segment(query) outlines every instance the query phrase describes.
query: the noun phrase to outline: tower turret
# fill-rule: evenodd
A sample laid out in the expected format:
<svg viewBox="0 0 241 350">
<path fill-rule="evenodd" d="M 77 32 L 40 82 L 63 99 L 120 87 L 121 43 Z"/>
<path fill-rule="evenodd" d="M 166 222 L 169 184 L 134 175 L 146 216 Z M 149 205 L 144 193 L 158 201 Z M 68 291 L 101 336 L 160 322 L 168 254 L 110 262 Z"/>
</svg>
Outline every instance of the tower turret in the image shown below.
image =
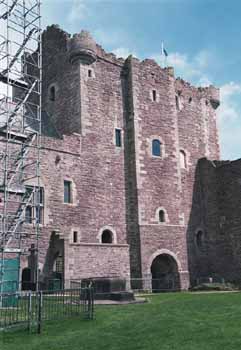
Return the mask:
<svg viewBox="0 0 241 350">
<path fill-rule="evenodd" d="M 86 31 L 82 30 L 81 33 L 72 35 L 74 36 L 69 40 L 69 55 L 71 63 L 73 63 L 77 61 L 79 61 L 83 64 L 87 64 L 88 65 L 96 61 L 96 44 L 94 40 L 88 31 Z"/>
</svg>

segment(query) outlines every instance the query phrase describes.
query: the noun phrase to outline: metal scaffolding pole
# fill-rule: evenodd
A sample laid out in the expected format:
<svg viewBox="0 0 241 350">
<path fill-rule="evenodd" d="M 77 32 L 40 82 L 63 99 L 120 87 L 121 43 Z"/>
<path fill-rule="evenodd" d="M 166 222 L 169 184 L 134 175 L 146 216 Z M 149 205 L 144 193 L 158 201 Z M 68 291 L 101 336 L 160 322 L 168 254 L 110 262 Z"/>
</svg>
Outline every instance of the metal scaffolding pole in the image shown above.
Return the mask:
<svg viewBox="0 0 241 350">
<path fill-rule="evenodd" d="M 0 307 L 2 303 L 1 295 L 5 292 L 7 261 L 14 259 L 21 259 L 21 255 L 28 255 L 30 247 L 34 248 L 36 252 L 36 258 L 34 276 L 34 281 L 38 290 L 39 282 L 38 255 L 41 217 L 40 216 L 41 195 L 40 180 L 41 121 L 41 94 L 42 72 L 41 20 L 40 7 L 40 0 L 0 0 L 0 142 L 0 255 Z M 26 224 L 27 211 L 31 218 L 31 225 Z"/>
</svg>

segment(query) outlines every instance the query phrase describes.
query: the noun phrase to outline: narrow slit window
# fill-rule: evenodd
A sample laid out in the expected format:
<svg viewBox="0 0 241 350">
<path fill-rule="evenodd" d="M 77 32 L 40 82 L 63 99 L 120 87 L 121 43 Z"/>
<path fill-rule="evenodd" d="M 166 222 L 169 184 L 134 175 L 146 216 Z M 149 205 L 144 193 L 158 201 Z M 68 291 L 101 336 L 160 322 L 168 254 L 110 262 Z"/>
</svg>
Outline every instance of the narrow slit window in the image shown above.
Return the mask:
<svg viewBox="0 0 241 350">
<path fill-rule="evenodd" d="M 121 147 L 122 145 L 121 134 L 121 130 L 119 129 L 115 129 L 115 139 L 116 147 Z"/>
<path fill-rule="evenodd" d="M 78 232 L 77 231 L 73 231 L 73 243 L 77 243 L 78 241 Z"/>
<path fill-rule="evenodd" d="M 53 85 L 50 89 L 50 99 L 51 101 L 55 101 L 56 95 L 55 91 L 55 87 Z"/>
<path fill-rule="evenodd" d="M 180 166 L 182 169 L 186 169 L 187 168 L 187 164 L 186 153 L 182 150 L 180 150 Z"/>
<path fill-rule="evenodd" d="M 156 94 L 156 90 L 152 90 L 152 99 L 155 103 L 157 95 Z"/>
<path fill-rule="evenodd" d="M 176 94 L 175 98 L 176 104 L 176 109 L 179 110 L 180 110 L 179 98 Z"/>
<path fill-rule="evenodd" d="M 92 70 L 89 69 L 88 72 L 88 77 L 91 78 L 92 76 Z"/>
<path fill-rule="evenodd" d="M 64 203 L 72 203 L 72 182 L 70 181 L 65 180 L 64 183 Z"/>
</svg>

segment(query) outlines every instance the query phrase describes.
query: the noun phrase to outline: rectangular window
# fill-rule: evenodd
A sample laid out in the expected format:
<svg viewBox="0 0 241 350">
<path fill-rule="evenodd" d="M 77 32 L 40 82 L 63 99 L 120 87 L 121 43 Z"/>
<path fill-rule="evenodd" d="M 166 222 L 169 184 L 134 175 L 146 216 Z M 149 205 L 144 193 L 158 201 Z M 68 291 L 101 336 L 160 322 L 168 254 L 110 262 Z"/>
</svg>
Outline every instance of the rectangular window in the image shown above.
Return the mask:
<svg viewBox="0 0 241 350">
<path fill-rule="evenodd" d="M 117 147 L 121 147 L 122 145 L 121 134 L 121 130 L 119 129 L 115 129 L 115 139 L 116 145 Z"/>
<path fill-rule="evenodd" d="M 70 181 L 64 180 L 64 203 L 72 203 L 72 182 Z"/>
</svg>

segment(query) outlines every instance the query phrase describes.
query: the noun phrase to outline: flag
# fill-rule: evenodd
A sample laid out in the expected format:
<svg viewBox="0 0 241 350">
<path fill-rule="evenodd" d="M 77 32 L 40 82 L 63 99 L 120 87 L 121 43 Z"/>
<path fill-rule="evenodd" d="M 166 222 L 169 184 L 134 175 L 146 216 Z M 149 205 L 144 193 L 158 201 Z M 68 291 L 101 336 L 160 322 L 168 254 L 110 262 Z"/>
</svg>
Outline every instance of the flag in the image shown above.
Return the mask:
<svg viewBox="0 0 241 350">
<path fill-rule="evenodd" d="M 165 48 L 164 49 L 164 45 L 162 41 L 161 49 L 161 53 L 163 56 L 164 54 L 166 58 L 168 55 L 168 54 Z"/>
<path fill-rule="evenodd" d="M 166 48 L 163 48 L 163 52 L 166 57 L 168 56 L 168 54 L 166 50 L 164 49 Z"/>
</svg>

